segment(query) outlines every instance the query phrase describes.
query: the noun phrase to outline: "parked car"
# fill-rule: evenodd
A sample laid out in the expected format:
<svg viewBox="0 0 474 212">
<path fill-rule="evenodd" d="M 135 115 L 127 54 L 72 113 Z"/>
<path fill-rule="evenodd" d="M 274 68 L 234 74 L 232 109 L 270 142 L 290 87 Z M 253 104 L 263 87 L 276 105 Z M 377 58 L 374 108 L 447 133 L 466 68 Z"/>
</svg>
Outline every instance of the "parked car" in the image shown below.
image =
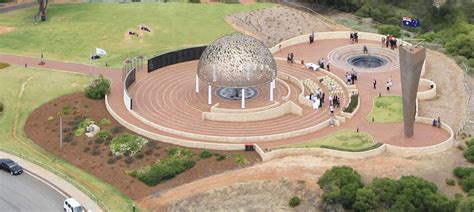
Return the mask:
<svg viewBox="0 0 474 212">
<path fill-rule="evenodd" d="M 18 175 L 22 173 L 23 173 L 23 171 L 22 167 L 18 165 L 19 164 L 10 159 L 0 159 L 0 169 L 2 169 L 8 172 L 12 175 Z"/>
<path fill-rule="evenodd" d="M 83 212 L 84 210 L 84 209 L 80 203 L 78 202 L 73 198 L 69 198 L 65 200 L 64 201 L 64 206 L 63 204 L 64 212 Z"/>
</svg>

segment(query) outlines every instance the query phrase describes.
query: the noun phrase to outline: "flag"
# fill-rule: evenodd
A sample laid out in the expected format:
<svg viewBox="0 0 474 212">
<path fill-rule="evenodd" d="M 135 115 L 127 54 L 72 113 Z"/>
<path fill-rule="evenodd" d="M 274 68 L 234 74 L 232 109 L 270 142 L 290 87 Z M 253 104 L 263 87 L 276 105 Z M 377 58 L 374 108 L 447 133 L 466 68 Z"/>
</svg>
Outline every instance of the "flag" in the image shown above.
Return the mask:
<svg viewBox="0 0 474 212">
<path fill-rule="evenodd" d="M 403 17 L 402 20 L 403 26 L 410 27 L 419 27 L 420 25 L 420 23 L 419 19 L 413 19 L 409 17 Z"/>
<path fill-rule="evenodd" d="M 107 54 L 105 50 L 100 48 L 96 48 L 96 54 L 99 55 L 106 55 Z"/>
</svg>

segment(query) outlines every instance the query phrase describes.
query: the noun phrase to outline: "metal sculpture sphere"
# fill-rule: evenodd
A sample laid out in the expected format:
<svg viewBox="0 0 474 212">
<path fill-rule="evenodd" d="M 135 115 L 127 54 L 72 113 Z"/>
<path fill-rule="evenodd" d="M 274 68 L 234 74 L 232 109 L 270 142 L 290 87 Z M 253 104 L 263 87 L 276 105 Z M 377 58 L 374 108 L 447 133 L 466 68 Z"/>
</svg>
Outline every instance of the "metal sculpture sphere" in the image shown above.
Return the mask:
<svg viewBox="0 0 474 212">
<path fill-rule="evenodd" d="M 197 71 L 198 77 L 202 80 L 214 86 L 223 87 L 241 88 L 252 87 L 271 82 L 276 77 L 277 71 L 275 62 L 272 54 L 266 46 L 260 41 L 253 37 L 239 33 L 235 33 L 220 38 L 215 41 L 206 48 L 201 56 Z"/>
</svg>

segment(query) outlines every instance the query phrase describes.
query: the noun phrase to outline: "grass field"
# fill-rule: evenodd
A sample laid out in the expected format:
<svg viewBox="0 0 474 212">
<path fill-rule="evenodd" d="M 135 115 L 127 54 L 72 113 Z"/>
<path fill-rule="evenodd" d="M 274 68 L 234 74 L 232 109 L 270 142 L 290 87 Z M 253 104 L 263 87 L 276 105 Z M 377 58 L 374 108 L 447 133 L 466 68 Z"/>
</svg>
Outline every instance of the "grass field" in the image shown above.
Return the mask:
<svg viewBox="0 0 474 212">
<path fill-rule="evenodd" d="M 43 52 L 45 58 L 87 63 L 92 63 L 89 59 L 91 54 L 95 52 L 96 47 L 103 48 L 108 54 L 102 59 L 92 62 L 96 65 L 104 66 L 106 61 L 114 67 L 121 67 L 124 59 L 129 55 L 134 56 L 141 54 L 150 57 L 162 52 L 181 48 L 207 44 L 219 37 L 235 30 L 223 18 L 234 13 L 272 6 L 274 4 L 264 3 L 240 4 L 224 4 L 220 3 L 206 4 L 178 3 L 138 3 L 136 4 L 62 4 L 50 5 L 47 10 L 48 18 L 47 22 L 32 25 L 32 15 L 37 11 L 37 7 L 0 14 L 0 27 L 14 27 L 12 32 L 0 34 L 0 52 L 40 57 Z M 151 28 L 151 33 L 145 33 L 143 37 L 139 38 L 127 35 L 128 29 L 137 32 L 139 24 L 144 24 Z"/>
<path fill-rule="evenodd" d="M 381 97 L 376 97 L 375 99 L 374 106 L 371 112 L 367 117 L 367 120 L 370 121 L 374 120 L 375 123 L 382 123 L 403 122 L 403 107 L 402 98 L 399 96 L 383 96 Z"/>
<path fill-rule="evenodd" d="M 336 132 L 325 137 L 321 138 L 311 141 L 298 144 L 295 144 L 282 147 L 283 148 L 318 148 L 323 145 L 332 147 L 348 149 L 355 150 L 369 147 L 375 144 L 371 135 L 365 132 L 357 132 L 350 130 L 342 130 L 337 132 Z"/>
<path fill-rule="evenodd" d="M 0 151 L 4 151 L 15 154 L 21 153 L 21 157 L 25 158 L 65 178 L 81 190 L 90 192 L 94 194 L 93 199 L 100 199 L 99 204 L 105 205 L 107 210 L 112 211 L 131 211 L 132 200 L 122 194 L 112 186 L 60 159 L 42 149 L 26 137 L 23 131 L 24 126 L 29 114 L 37 107 L 62 95 L 83 90 L 85 86 L 89 84 L 92 78 L 84 76 L 59 72 L 55 72 L 42 69 L 36 69 L 11 66 L 0 70 L 0 101 L 4 102 L 5 108 L 4 112 L 0 119 Z"/>
</svg>

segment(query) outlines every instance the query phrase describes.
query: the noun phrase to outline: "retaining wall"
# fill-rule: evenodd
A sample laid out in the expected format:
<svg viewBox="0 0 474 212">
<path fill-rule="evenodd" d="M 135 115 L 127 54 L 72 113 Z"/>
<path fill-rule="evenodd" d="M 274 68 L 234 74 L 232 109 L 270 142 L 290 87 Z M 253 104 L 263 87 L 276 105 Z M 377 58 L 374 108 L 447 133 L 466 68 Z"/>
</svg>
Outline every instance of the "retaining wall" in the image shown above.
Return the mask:
<svg viewBox="0 0 474 212">
<path fill-rule="evenodd" d="M 436 92 L 437 87 L 436 83 L 430 80 L 421 78 L 419 83 L 423 86 L 430 87 L 431 85 L 435 86 L 433 88 L 426 91 L 421 91 L 417 92 L 417 96 L 418 100 L 426 100 L 431 99 L 435 97 L 436 97 L 437 91 Z"/>
<path fill-rule="evenodd" d="M 202 112 L 202 120 L 207 120 L 227 122 L 244 122 L 259 121 L 271 119 L 283 116 L 287 114 L 292 113 L 296 115 L 302 115 L 302 108 L 296 104 L 291 101 L 282 104 L 276 107 L 270 108 L 270 109 L 252 112 L 242 113 L 229 113 L 207 112 Z"/>
</svg>

